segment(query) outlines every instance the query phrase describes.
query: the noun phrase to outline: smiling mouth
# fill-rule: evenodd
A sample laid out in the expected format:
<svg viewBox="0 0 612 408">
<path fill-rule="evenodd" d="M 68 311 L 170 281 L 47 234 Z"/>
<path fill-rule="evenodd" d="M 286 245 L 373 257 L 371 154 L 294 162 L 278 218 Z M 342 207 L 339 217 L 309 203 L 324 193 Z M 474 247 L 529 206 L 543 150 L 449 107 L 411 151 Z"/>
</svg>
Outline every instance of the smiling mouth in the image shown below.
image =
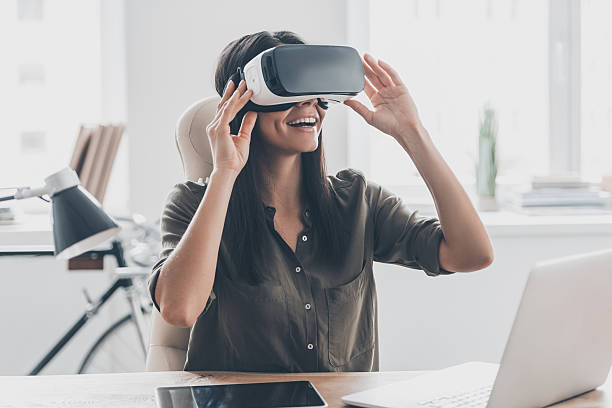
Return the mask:
<svg viewBox="0 0 612 408">
<path fill-rule="evenodd" d="M 288 124 L 288 126 L 295 127 L 312 127 L 316 126 L 316 122 L 314 123 L 306 123 L 292 124 Z"/>
</svg>

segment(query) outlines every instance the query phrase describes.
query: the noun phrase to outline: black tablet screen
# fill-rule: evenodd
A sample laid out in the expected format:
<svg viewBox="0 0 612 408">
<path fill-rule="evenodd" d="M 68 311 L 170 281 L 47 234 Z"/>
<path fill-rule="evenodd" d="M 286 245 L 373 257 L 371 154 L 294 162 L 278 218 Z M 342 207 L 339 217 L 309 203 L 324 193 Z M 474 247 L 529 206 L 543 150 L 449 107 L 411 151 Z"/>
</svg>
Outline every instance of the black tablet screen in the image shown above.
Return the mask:
<svg viewBox="0 0 612 408">
<path fill-rule="evenodd" d="M 325 403 L 308 381 L 292 381 L 290 382 L 280 382 L 220 385 L 192 386 L 160 387 L 156 389 L 157 401 L 160 408 L 198 408 L 202 407 L 249 408 L 314 407 L 324 407 Z"/>
</svg>

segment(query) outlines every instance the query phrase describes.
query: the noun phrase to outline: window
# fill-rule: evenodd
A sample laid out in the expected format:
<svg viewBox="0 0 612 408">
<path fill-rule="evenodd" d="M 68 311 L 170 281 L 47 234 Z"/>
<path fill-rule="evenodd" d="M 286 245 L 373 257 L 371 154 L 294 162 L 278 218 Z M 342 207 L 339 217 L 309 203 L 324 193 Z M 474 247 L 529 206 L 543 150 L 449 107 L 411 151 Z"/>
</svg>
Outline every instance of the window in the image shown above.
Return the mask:
<svg viewBox="0 0 612 408">
<path fill-rule="evenodd" d="M 609 49 L 612 33 L 607 17 L 612 13 L 612 4 L 606 0 L 535 0 L 469 0 L 458 2 L 451 0 L 363 0 L 357 2 L 366 12 L 352 14 L 349 19 L 349 40 L 355 46 L 371 52 L 397 68 L 411 93 L 423 122 L 447 162 L 465 185 L 474 185 L 479 117 L 487 101 L 497 110 L 499 124 L 498 143 L 498 184 L 528 183 L 532 176 L 546 174 L 552 171 L 581 171 L 583 176 L 597 180 L 612 169 L 612 98 L 612 53 Z M 391 186 L 423 184 L 413 164 L 396 141 L 369 128 L 365 155 L 349 149 L 353 164 L 364 163 L 369 176 Z M 367 35 L 357 35 L 357 24 L 366 27 Z"/>
<path fill-rule="evenodd" d="M 612 3 L 608 0 L 583 0 L 581 11 L 581 82 L 582 86 L 581 103 L 581 159 L 582 174 L 587 177 L 598 179 L 604 174 L 612 173 L 612 28 L 608 19 L 612 14 Z"/>
<path fill-rule="evenodd" d="M 44 79 L 45 75 L 44 66 L 39 63 L 32 63 L 28 64 L 19 64 L 19 84 L 22 85 L 30 84 L 31 83 L 37 85 L 44 85 Z"/>
<path fill-rule="evenodd" d="M 43 17 L 43 0 L 17 0 L 17 14 L 19 20 L 41 20 Z"/>
<path fill-rule="evenodd" d="M 490 1 L 409 1 L 377 0 L 370 3 L 370 49 L 381 58 L 385 58 L 399 70 L 415 101 L 422 121 L 450 166 L 462 181 L 473 184 L 475 177 L 479 116 L 485 104 L 489 101 L 498 113 L 499 127 L 500 179 L 524 177 L 530 172 L 545 173 L 548 168 L 548 114 L 547 105 L 548 87 L 547 45 L 548 37 L 546 24 L 548 8 L 546 2 Z M 414 166 L 394 140 L 375 133 L 371 135 L 372 156 L 370 170 L 372 177 L 390 184 L 405 184 L 407 174 L 418 175 Z M 392 160 L 379 160 L 390 156 Z"/>
<path fill-rule="evenodd" d="M 69 0 L 44 2 L 40 0 L 14 0 L 0 2 L 0 47 L 3 51 L 2 62 L 0 66 L 0 110 L 2 114 L 1 133 L 0 187 L 31 185 L 40 186 L 46 176 L 68 165 L 80 123 L 99 122 L 101 115 L 101 90 L 100 7 L 99 0 Z"/>
<path fill-rule="evenodd" d="M 22 154 L 38 153 L 46 150 L 46 140 L 45 133 L 41 131 L 26 131 L 21 133 L 20 138 L 21 145 L 20 152 Z"/>
</svg>

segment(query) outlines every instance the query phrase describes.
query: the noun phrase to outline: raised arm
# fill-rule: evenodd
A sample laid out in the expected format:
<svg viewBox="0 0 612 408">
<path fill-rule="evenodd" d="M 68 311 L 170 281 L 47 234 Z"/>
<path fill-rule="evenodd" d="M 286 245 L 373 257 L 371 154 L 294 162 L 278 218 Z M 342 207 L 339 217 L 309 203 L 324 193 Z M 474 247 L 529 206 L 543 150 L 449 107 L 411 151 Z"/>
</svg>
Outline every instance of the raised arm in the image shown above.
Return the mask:
<svg viewBox="0 0 612 408">
<path fill-rule="evenodd" d="M 229 202 L 235 181 L 248 158 L 251 132 L 254 126 L 257 116 L 255 112 L 249 112 L 245 115 L 238 135 L 231 135 L 229 123 L 250 98 L 252 91 L 246 91 L 246 86 L 243 80 L 235 92 L 233 82 L 228 86 L 218 107 L 216 116 L 206 129 L 213 153 L 214 165 L 205 193 L 189 225 L 177 246 L 168 257 L 162 266 L 157 282 L 154 295 L 159 305 L 162 317 L 170 324 L 182 327 L 191 327 L 203 310 L 213 287 L 219 249 Z"/>
<path fill-rule="evenodd" d="M 423 178 L 434 199 L 444 237 L 440 245 L 439 256 L 440 266 L 448 271 L 465 272 L 479 270 L 491 264 L 493 260 L 493 249 L 487 233 L 467 194 L 433 143 L 428 133 L 421 123 L 415 104 L 397 72 L 388 64 L 382 61 L 376 61 L 370 54 L 365 54 L 363 62 L 366 79 L 365 91 L 375 109 L 372 111 L 356 100 L 348 100 L 344 102 L 364 118 L 367 123 L 396 139 L 412 160 Z"/>
</svg>

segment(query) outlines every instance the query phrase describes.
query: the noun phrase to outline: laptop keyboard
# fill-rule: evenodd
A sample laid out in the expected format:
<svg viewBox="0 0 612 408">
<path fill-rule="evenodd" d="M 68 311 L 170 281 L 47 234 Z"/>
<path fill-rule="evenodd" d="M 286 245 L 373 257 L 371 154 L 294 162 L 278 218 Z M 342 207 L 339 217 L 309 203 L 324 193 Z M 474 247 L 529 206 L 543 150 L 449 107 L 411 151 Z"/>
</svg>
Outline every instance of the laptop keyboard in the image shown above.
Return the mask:
<svg viewBox="0 0 612 408">
<path fill-rule="evenodd" d="M 479 388 L 468 392 L 452 395 L 445 395 L 429 400 L 420 402 L 419 405 L 425 408 L 485 408 L 491 392 L 492 386 L 490 386 Z"/>
</svg>

